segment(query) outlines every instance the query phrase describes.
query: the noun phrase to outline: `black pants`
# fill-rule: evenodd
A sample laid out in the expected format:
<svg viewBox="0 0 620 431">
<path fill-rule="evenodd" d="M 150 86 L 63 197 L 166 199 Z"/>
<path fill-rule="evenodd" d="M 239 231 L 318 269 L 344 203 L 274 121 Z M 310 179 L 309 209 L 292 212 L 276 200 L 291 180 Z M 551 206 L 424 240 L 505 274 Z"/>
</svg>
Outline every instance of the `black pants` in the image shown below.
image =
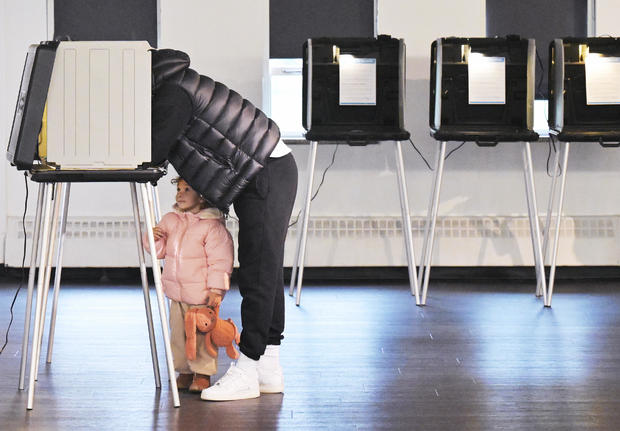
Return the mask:
<svg viewBox="0 0 620 431">
<path fill-rule="evenodd" d="M 283 338 L 284 320 L 283 263 L 285 241 L 296 194 L 298 177 L 297 166 L 291 153 L 279 158 L 269 159 L 266 165 L 234 202 L 234 208 L 239 220 L 238 250 L 239 270 L 239 287 L 242 298 L 241 314 L 243 330 L 241 334 L 240 351 L 256 361 L 264 353 L 266 345 L 279 345 Z"/>
</svg>

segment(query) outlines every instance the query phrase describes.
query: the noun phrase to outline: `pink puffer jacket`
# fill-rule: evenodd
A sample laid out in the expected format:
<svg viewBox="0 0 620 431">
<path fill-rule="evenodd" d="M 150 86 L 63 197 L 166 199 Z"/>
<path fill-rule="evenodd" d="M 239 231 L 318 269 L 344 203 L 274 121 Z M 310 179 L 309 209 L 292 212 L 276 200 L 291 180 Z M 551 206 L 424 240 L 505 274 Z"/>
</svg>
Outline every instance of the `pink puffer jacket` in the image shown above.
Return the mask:
<svg viewBox="0 0 620 431">
<path fill-rule="evenodd" d="M 175 211 L 166 214 L 157 226 L 164 230 L 164 237 L 156 241 L 157 258 L 166 258 L 162 278 L 163 290 L 170 299 L 192 305 L 205 304 L 208 291 L 213 290 L 223 295 L 229 287 L 229 278 L 232 271 L 234 254 L 232 237 L 225 226 L 221 211 L 214 208 L 202 210 L 196 214 Z M 143 240 L 146 250 L 150 252 L 147 238 L 145 233 Z"/>
</svg>

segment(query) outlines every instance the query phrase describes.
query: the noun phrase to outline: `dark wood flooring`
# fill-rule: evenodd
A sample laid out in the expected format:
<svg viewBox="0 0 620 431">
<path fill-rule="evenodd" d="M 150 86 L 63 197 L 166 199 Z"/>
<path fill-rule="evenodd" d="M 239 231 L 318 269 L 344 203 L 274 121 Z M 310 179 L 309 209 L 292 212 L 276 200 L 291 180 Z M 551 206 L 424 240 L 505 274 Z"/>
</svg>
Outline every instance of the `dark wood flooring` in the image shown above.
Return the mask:
<svg viewBox="0 0 620 431">
<path fill-rule="evenodd" d="M 287 294 L 287 328 L 281 354 L 287 383 L 285 395 L 264 395 L 255 400 L 209 404 L 193 394 L 181 393 L 181 408 L 174 409 L 166 382 L 161 392 L 154 387 L 141 289 L 135 286 L 69 284 L 62 289 L 53 364 L 41 366 L 33 411 L 25 411 L 26 392 L 17 389 L 25 290 L 20 295 L 9 345 L 0 357 L 0 430 L 140 430 L 151 429 L 174 430 L 496 430 L 620 430 L 620 282 L 563 282 L 557 285 L 552 309 L 545 309 L 534 296 L 532 283 L 498 282 L 472 283 L 464 282 L 432 283 L 427 308 L 416 307 L 405 284 L 315 285 L 305 287 L 300 309 Z M 15 281 L 0 282 L 0 338 L 4 338 Z M 239 292 L 233 289 L 223 301 L 222 316 L 239 320 Z M 218 377 L 226 370 L 229 361 L 222 352 Z M 159 343 L 160 366 L 166 378 L 163 344 Z"/>
</svg>

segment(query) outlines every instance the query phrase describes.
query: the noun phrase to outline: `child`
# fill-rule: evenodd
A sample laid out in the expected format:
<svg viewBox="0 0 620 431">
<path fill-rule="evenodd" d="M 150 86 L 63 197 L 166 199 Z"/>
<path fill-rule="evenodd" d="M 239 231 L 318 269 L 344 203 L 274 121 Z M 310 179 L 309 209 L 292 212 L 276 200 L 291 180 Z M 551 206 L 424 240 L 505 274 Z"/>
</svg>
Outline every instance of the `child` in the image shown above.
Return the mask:
<svg viewBox="0 0 620 431">
<path fill-rule="evenodd" d="M 210 386 L 210 377 L 217 372 L 217 359 L 207 354 L 204 344 L 204 337 L 197 337 L 196 359 L 190 362 L 186 357 L 184 323 L 185 314 L 190 308 L 209 306 L 217 310 L 228 287 L 233 265 L 233 244 L 231 236 L 225 226 L 223 215 L 217 208 L 208 208 L 206 202 L 179 176 L 171 182 L 177 185 L 176 201 L 173 212 L 167 213 L 153 230 L 158 258 L 166 258 L 162 278 L 163 291 L 170 300 L 170 315 L 171 343 L 175 369 L 179 374 L 177 382 L 178 389 L 188 389 L 192 392 L 200 392 Z M 145 236 L 144 240 L 145 248 L 149 251 L 148 241 Z"/>
</svg>

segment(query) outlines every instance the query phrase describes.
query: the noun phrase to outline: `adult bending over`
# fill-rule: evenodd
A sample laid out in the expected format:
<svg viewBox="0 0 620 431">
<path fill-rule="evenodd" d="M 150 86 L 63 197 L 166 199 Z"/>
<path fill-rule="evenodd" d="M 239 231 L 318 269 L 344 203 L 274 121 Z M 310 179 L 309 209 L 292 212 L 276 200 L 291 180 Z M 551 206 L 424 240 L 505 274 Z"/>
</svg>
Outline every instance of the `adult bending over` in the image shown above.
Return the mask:
<svg viewBox="0 0 620 431">
<path fill-rule="evenodd" d="M 238 277 L 242 302 L 241 307 L 242 329 L 240 345 L 241 356 L 218 382 L 202 392 L 201 399 L 215 401 L 255 398 L 262 393 L 280 393 L 284 387 L 282 371 L 279 361 L 279 346 L 283 338 L 284 320 L 283 261 L 284 245 L 297 188 L 297 168 L 291 151 L 280 139 L 279 129 L 270 119 L 235 92 L 189 68 L 189 57 L 183 52 L 171 50 L 157 50 L 152 54 L 153 82 L 153 162 L 169 160 L 181 176 L 211 205 L 226 212 L 232 203 L 239 220 L 238 251 L 239 266 Z"/>
</svg>

